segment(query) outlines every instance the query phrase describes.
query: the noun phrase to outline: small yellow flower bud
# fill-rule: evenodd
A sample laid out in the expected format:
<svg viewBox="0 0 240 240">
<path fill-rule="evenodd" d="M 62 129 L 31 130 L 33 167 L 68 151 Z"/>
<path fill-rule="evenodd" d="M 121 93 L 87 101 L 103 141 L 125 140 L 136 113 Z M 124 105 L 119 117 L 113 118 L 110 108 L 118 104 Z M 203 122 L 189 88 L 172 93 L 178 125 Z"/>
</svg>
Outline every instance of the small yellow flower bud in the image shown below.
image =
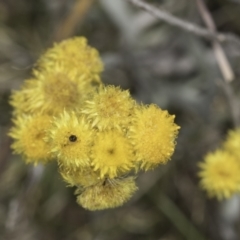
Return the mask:
<svg viewBox="0 0 240 240">
<path fill-rule="evenodd" d="M 82 207 L 92 211 L 118 207 L 122 205 L 131 198 L 134 193 L 137 189 L 137 187 L 135 183 L 134 178 L 130 177 L 123 179 L 109 180 L 107 179 L 97 184 L 87 188 L 77 197 L 77 203 L 81 205 Z M 79 194 L 79 191 L 75 192 Z"/>
</svg>

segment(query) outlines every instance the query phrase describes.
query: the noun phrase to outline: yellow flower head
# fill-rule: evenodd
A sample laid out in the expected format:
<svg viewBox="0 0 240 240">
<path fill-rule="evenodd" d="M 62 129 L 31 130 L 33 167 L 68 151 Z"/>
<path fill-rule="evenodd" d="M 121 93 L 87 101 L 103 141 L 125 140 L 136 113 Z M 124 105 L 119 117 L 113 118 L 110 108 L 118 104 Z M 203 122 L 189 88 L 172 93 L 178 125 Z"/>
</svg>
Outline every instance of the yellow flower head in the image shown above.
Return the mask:
<svg viewBox="0 0 240 240">
<path fill-rule="evenodd" d="M 223 145 L 224 149 L 235 155 L 237 156 L 239 160 L 238 160 L 240 164 L 240 128 L 235 130 L 229 131 L 228 136 L 226 140 Z"/>
<path fill-rule="evenodd" d="M 79 168 L 74 170 L 66 168 L 67 167 L 61 166 L 60 166 L 59 170 L 61 175 L 65 181 L 66 182 L 71 186 L 80 186 L 84 188 L 91 186 L 99 182 L 100 181 L 99 174 L 96 172 L 90 167 Z"/>
<path fill-rule="evenodd" d="M 46 134 L 46 130 L 48 130 L 51 125 L 51 117 L 47 115 L 38 115 L 32 116 L 22 115 L 13 120 L 14 125 L 10 131 L 9 135 L 14 139 L 14 141 L 11 147 L 13 148 L 16 153 L 21 154 L 26 158 L 26 163 L 35 163 L 42 162 L 44 163 L 52 159 L 50 152 L 50 148 L 49 144 L 44 141 Z"/>
<path fill-rule="evenodd" d="M 132 151 L 133 151 L 132 147 L 129 141 L 121 132 L 116 130 L 104 132 L 98 132 L 93 145 L 92 150 L 91 159 L 92 157 L 92 165 L 94 169 L 99 171 L 101 178 L 107 177 L 112 178 L 117 176 L 130 170 L 133 166 L 133 155 Z"/>
<path fill-rule="evenodd" d="M 49 71 L 44 71 L 36 73 L 39 83 L 36 89 L 32 89 L 35 93 L 35 97 L 29 101 L 30 107 L 33 109 L 38 106 L 41 111 L 48 112 L 55 114 L 60 113 L 65 109 L 70 111 L 79 108 L 87 97 L 90 92 L 96 90 L 89 83 L 83 82 L 80 76 L 67 70 L 62 67 L 56 67 L 56 68 Z"/>
<path fill-rule="evenodd" d="M 199 164 L 201 171 L 200 169 L 199 175 L 201 179 L 200 181 L 200 185 L 202 189 L 206 190 L 210 197 L 216 197 L 220 200 L 224 198 L 230 198 L 234 193 L 239 192 L 240 188 L 240 168 L 239 164 L 237 160 L 233 155 L 226 151 L 218 150 L 218 151 L 206 155 L 203 163 Z"/>
<path fill-rule="evenodd" d="M 44 54 L 42 56 L 39 60 L 37 64 L 40 70 L 45 69 L 53 69 L 57 65 L 61 66 L 68 71 L 73 69 L 80 75 L 81 75 L 84 80 L 92 83 L 96 82 L 100 82 L 99 74 L 103 71 L 103 65 L 97 50 L 87 45 L 87 40 L 83 37 L 73 37 L 75 38 L 68 39 L 56 44 L 51 48 Z"/>
<path fill-rule="evenodd" d="M 95 94 L 91 100 L 87 101 L 82 112 L 87 115 L 87 118 L 92 122 L 92 126 L 96 127 L 100 130 L 107 130 L 115 128 L 127 127 L 130 121 L 131 112 L 134 106 L 134 102 L 131 98 L 129 92 L 121 90 L 119 87 L 109 86 L 99 88 L 99 92 Z"/>
<path fill-rule="evenodd" d="M 78 169 L 79 167 L 83 167 L 88 166 L 89 162 L 90 148 L 93 140 L 94 134 L 94 130 L 90 129 L 88 124 L 83 117 L 78 117 L 74 112 L 70 113 L 65 112 L 53 120 L 53 124 L 54 126 L 50 129 L 49 134 L 49 140 L 51 143 L 51 151 L 58 159 L 59 163 L 67 168 L 74 169 Z"/>
<path fill-rule="evenodd" d="M 56 67 L 58 68 L 53 69 L 50 71 L 36 72 L 36 79 L 29 80 L 25 82 L 23 88 L 19 91 L 15 92 L 12 97 L 11 103 L 19 113 L 23 112 L 32 114 L 40 112 L 50 114 L 57 114 L 61 113 L 65 109 L 70 111 L 72 110 L 79 109 L 82 105 L 85 99 L 87 99 L 89 94 L 95 90 L 95 88 L 88 84 L 81 81 L 80 77 L 66 71 L 62 68 Z"/>
<path fill-rule="evenodd" d="M 107 179 L 97 184 L 87 188 L 77 197 L 77 203 L 81 205 L 82 207 L 92 211 L 118 207 L 122 205 L 131 198 L 134 193 L 137 189 L 137 187 L 135 183 L 134 178 L 130 177 L 123 179 L 115 179 L 109 180 Z"/>
<path fill-rule="evenodd" d="M 146 169 L 152 168 L 159 164 L 163 164 L 167 162 L 173 154 L 175 146 L 175 139 L 177 135 L 179 127 L 174 122 L 174 115 L 172 116 L 166 111 L 162 110 L 155 105 L 146 106 L 140 106 L 135 112 L 135 116 L 134 121 L 130 129 L 129 137 L 135 145 L 136 155 L 137 160 L 142 162 L 142 168 Z"/>
</svg>

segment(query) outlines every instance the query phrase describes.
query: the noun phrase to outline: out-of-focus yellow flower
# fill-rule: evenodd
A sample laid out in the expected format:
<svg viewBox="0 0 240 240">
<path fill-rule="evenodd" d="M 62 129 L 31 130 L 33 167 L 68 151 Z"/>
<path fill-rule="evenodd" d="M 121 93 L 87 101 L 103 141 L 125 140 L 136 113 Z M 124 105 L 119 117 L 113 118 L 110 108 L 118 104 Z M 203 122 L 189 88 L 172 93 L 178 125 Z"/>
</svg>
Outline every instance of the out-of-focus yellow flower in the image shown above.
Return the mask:
<svg viewBox="0 0 240 240">
<path fill-rule="evenodd" d="M 101 178 L 108 177 L 113 178 L 119 175 L 128 171 L 132 168 L 134 159 L 133 154 L 133 149 L 128 139 L 121 132 L 116 130 L 104 132 L 99 132 L 96 136 L 92 150 L 91 159 L 92 157 L 92 164 L 95 170 L 99 170 Z"/>
<path fill-rule="evenodd" d="M 61 113 L 65 109 L 70 111 L 75 110 L 81 108 L 83 102 L 87 99 L 89 94 L 96 89 L 88 83 L 82 82 L 81 77 L 70 72 L 63 68 L 57 67 L 50 71 L 36 72 L 36 79 L 29 80 L 25 82 L 22 89 L 13 93 L 11 103 L 15 109 L 17 113 L 27 113 L 34 114 L 40 112 L 42 113 L 53 114 L 55 115 Z"/>
<path fill-rule="evenodd" d="M 29 106 L 31 109 L 35 109 L 38 107 L 40 111 L 47 112 L 52 114 L 56 114 L 61 113 L 64 109 L 69 111 L 77 109 L 81 107 L 84 100 L 87 99 L 89 93 L 95 90 L 91 85 L 83 81 L 80 76 L 67 70 L 62 67 L 57 67 L 48 71 L 44 71 L 40 73 L 36 74 L 39 81 L 38 88 L 34 89 L 35 95 L 29 102 Z"/>
<path fill-rule="evenodd" d="M 71 186 L 76 186 L 85 188 L 93 185 L 99 182 L 100 180 L 99 173 L 94 171 L 93 170 L 91 167 L 87 167 L 75 169 L 76 170 L 69 169 L 63 166 L 60 166 L 59 171 L 64 180 Z"/>
<path fill-rule="evenodd" d="M 233 154 L 237 157 L 240 165 L 240 128 L 238 128 L 238 129 L 230 131 L 229 132 L 226 140 L 223 145 L 223 148 L 227 151 L 228 151 Z"/>
<path fill-rule="evenodd" d="M 82 111 L 92 123 L 92 126 L 96 127 L 100 130 L 107 130 L 116 128 L 119 129 L 126 127 L 128 127 L 131 119 L 130 117 L 135 103 L 133 99 L 131 99 L 129 92 L 121 90 L 119 87 L 109 86 L 104 87 L 100 87 L 98 93 L 94 94 L 91 100 L 87 101 Z"/>
<path fill-rule="evenodd" d="M 208 195 L 211 197 L 216 197 L 220 200 L 224 198 L 230 198 L 234 193 L 239 192 L 240 188 L 240 168 L 239 164 L 237 160 L 233 155 L 225 151 L 219 150 L 215 152 L 207 154 L 204 160 L 204 162 L 199 164 L 201 171 L 200 169 L 199 175 L 201 179 L 200 181 L 200 185 L 203 189 L 207 191 Z"/>
<path fill-rule="evenodd" d="M 37 163 L 41 162 L 44 163 L 50 161 L 52 157 L 50 153 L 50 145 L 43 140 L 46 135 L 46 130 L 50 129 L 51 123 L 51 117 L 47 115 L 36 115 L 32 116 L 22 115 L 13 120 L 15 125 L 11 128 L 9 135 L 14 139 L 14 143 L 11 146 L 16 153 L 23 155 L 27 163 Z"/>
<path fill-rule="evenodd" d="M 48 137 L 51 144 L 51 152 L 58 158 L 59 164 L 64 166 L 70 169 L 77 169 L 80 167 L 84 167 L 89 165 L 90 157 L 90 148 L 93 141 L 94 130 L 90 128 L 88 124 L 83 117 L 79 117 L 73 112 L 69 113 L 65 111 L 61 115 L 53 120 L 53 127 L 49 131 L 49 135 Z"/>
<path fill-rule="evenodd" d="M 88 46 L 86 38 L 82 37 L 73 37 L 75 38 L 68 39 L 56 44 L 45 53 L 41 57 L 37 63 L 37 67 L 38 67 L 40 71 L 48 69 L 49 70 L 53 69 L 57 64 L 67 70 L 65 71 L 73 70 L 79 75 L 81 74 L 84 80 L 92 83 L 96 82 L 100 82 L 99 74 L 103 71 L 103 65 L 97 50 L 89 46 Z"/>
<path fill-rule="evenodd" d="M 155 167 L 159 164 L 165 164 L 169 160 L 172 155 L 174 151 L 175 145 L 175 140 L 178 133 L 179 126 L 177 126 L 174 122 L 175 115 L 170 116 L 167 111 L 163 111 L 155 105 L 152 104 L 146 107 L 141 105 L 135 112 L 134 122 L 130 128 L 129 136 L 135 146 L 137 160 L 141 162 L 141 167 L 147 170 Z"/>
<path fill-rule="evenodd" d="M 129 178 L 119 179 L 113 179 L 111 180 L 107 179 L 97 184 L 87 188 L 77 197 L 77 202 L 83 207 L 89 210 L 93 211 L 97 210 L 101 210 L 109 208 L 114 208 L 122 205 L 131 198 L 134 193 L 137 189 L 135 182 L 133 177 L 127 177 Z M 75 192 L 79 194 L 79 191 Z"/>
<path fill-rule="evenodd" d="M 23 114 L 21 113 L 33 114 L 41 112 L 51 114 L 60 114 L 64 109 L 71 110 L 75 110 L 81 108 L 81 104 L 87 99 L 90 92 L 95 91 L 96 87 L 101 84 L 100 76 L 99 75 L 103 69 L 103 65 L 100 58 L 97 50 L 88 46 L 85 38 L 82 37 L 69 39 L 57 44 L 46 52 L 40 59 L 37 64 L 38 68 L 33 71 L 33 79 L 24 82 L 22 89 L 13 93 L 10 102 L 14 109 L 14 114 Z"/>
</svg>

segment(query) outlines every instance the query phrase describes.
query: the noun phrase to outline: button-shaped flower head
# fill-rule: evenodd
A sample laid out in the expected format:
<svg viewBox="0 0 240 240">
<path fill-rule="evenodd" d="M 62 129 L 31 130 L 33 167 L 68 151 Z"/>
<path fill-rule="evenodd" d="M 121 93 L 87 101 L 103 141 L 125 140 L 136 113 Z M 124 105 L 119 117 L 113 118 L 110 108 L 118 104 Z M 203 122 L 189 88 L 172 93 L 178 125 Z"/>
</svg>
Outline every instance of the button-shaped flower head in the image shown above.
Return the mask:
<svg viewBox="0 0 240 240">
<path fill-rule="evenodd" d="M 135 115 L 134 120 L 130 128 L 129 137 L 135 146 L 136 154 L 136 159 L 141 162 L 141 167 L 147 170 L 155 167 L 159 164 L 165 164 L 169 160 L 172 155 L 174 151 L 175 145 L 175 141 L 178 131 L 179 127 L 174 122 L 174 115 L 170 115 L 167 111 L 162 110 L 155 105 L 150 105 L 148 106 L 139 106 L 135 111 Z"/>
<path fill-rule="evenodd" d="M 92 152 L 91 156 L 92 160 L 92 165 L 95 170 L 100 172 L 101 179 L 102 178 L 106 177 L 113 178 L 129 171 L 133 166 L 133 162 L 134 158 L 133 153 L 133 149 L 129 140 L 125 137 L 123 133 L 117 130 L 110 130 L 112 131 L 98 132 L 95 138 L 94 144 L 92 148 Z"/>
<path fill-rule="evenodd" d="M 199 164 L 201 171 L 200 169 L 199 175 L 201 179 L 200 181 L 200 185 L 203 189 L 207 191 L 208 195 L 211 197 L 216 197 L 220 200 L 224 198 L 230 198 L 234 193 L 239 192 L 240 188 L 240 166 L 238 161 L 233 155 L 228 152 L 221 150 L 215 151 L 217 152 L 207 154 L 203 162 Z"/>
<path fill-rule="evenodd" d="M 97 50 L 88 46 L 85 38 L 80 37 L 63 41 L 47 51 L 40 59 L 38 62 L 37 67 L 33 72 L 33 79 L 24 82 L 22 89 L 13 93 L 10 102 L 15 109 L 14 112 L 16 114 L 21 113 L 34 114 L 39 112 L 51 114 L 60 114 L 64 109 L 71 110 L 79 109 L 84 101 L 88 98 L 88 94 L 96 89 L 101 83 L 100 77 L 99 75 L 103 68 L 102 63 Z"/>
<path fill-rule="evenodd" d="M 95 88 L 89 84 L 85 82 L 81 81 L 80 76 L 73 73 L 69 72 L 62 67 L 57 67 L 49 71 L 37 72 L 35 74 L 35 79 L 25 81 L 23 86 L 21 90 L 13 93 L 11 98 L 11 104 L 14 106 L 16 114 L 21 113 L 34 114 L 39 112 L 49 114 L 53 114 L 55 115 L 61 113 L 65 109 L 69 111 L 79 109 L 82 105 L 84 101 L 88 98 L 88 94 L 95 90 Z"/>
<path fill-rule="evenodd" d="M 134 193 L 137 189 L 134 178 L 133 177 L 129 177 L 127 178 L 119 179 L 115 179 L 109 180 L 107 179 L 97 184 L 87 188 L 77 197 L 77 202 L 83 207 L 89 210 L 93 211 L 97 210 L 101 210 L 109 208 L 114 208 L 122 205 L 131 198 Z"/>
<path fill-rule="evenodd" d="M 132 112 L 134 105 L 134 100 L 130 96 L 129 92 L 121 90 L 119 87 L 109 86 L 104 87 L 100 87 L 97 93 L 93 95 L 91 100 L 87 101 L 82 111 L 87 117 L 89 121 L 91 121 L 93 127 L 97 127 L 100 131 L 104 130 L 115 129 L 113 128 L 119 129 L 128 127 L 131 117 Z"/>
<path fill-rule="evenodd" d="M 49 140 L 51 144 L 51 152 L 58 158 L 59 164 L 64 166 L 72 170 L 77 169 L 80 167 L 84 167 L 89 165 L 90 157 L 90 148 L 93 140 L 94 130 L 91 129 L 88 124 L 83 117 L 79 117 L 73 112 L 69 113 L 65 111 L 61 115 L 53 120 L 53 124 L 54 126 L 50 129 L 49 134 Z"/>
<path fill-rule="evenodd" d="M 22 115 L 17 117 L 17 118 L 13 120 L 14 124 L 10 131 L 9 135 L 14 139 L 14 143 L 11 146 L 16 153 L 23 155 L 27 163 L 37 163 L 42 162 L 44 163 L 51 160 L 50 148 L 49 144 L 45 142 L 44 138 L 46 137 L 46 130 L 50 129 L 51 123 L 51 117 L 47 115 L 34 115 L 32 116 Z"/>
<path fill-rule="evenodd" d="M 88 46 L 86 38 L 82 37 L 77 37 L 68 39 L 56 44 L 51 48 L 44 54 L 42 56 L 38 61 L 37 66 L 40 71 L 47 69 L 49 70 L 53 69 L 57 66 L 63 67 L 66 71 L 73 70 L 82 77 L 82 81 L 86 81 L 92 83 L 96 82 L 100 83 L 99 75 L 103 69 L 103 65 L 97 50 L 89 46 Z"/>
</svg>

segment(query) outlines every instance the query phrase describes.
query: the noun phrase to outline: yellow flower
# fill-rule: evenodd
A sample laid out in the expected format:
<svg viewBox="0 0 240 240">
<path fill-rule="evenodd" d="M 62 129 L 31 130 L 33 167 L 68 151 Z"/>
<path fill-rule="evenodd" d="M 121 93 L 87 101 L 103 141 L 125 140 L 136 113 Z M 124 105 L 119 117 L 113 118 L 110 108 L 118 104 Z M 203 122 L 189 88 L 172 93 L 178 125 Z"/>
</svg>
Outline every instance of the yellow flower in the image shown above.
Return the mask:
<svg viewBox="0 0 240 240">
<path fill-rule="evenodd" d="M 129 137 L 135 145 L 136 155 L 137 160 L 142 162 L 141 167 L 147 170 L 154 167 L 159 164 L 165 164 L 169 160 L 172 155 L 174 151 L 175 145 L 175 139 L 178 133 L 179 126 L 174 123 L 174 115 L 171 116 L 167 111 L 164 111 L 152 104 L 146 107 L 141 105 L 135 112 L 134 122 L 130 128 Z"/>
<path fill-rule="evenodd" d="M 131 119 L 130 118 L 132 110 L 134 106 L 134 100 L 132 100 L 128 91 L 122 91 L 119 87 L 109 86 L 99 88 L 99 92 L 95 94 L 91 100 L 87 101 L 82 112 L 87 115 L 87 118 L 92 122 L 92 126 L 96 127 L 100 130 L 107 130 L 115 128 L 121 129 L 123 127 L 127 127 Z"/>
<path fill-rule="evenodd" d="M 83 81 L 79 75 L 76 75 L 67 69 L 57 67 L 48 71 L 44 71 L 40 72 L 36 75 L 39 81 L 37 88 L 33 90 L 35 94 L 33 98 L 29 102 L 30 108 L 33 109 L 38 106 L 39 110 L 45 112 L 56 114 L 61 113 L 64 109 L 69 110 L 75 110 L 81 107 L 84 100 L 87 99 L 89 93 L 95 90 L 91 85 Z"/>
<path fill-rule="evenodd" d="M 99 132 L 96 136 L 92 150 L 91 159 L 92 157 L 92 163 L 94 170 L 99 170 L 101 178 L 106 177 L 113 178 L 119 175 L 128 171 L 132 168 L 133 164 L 133 150 L 128 138 L 127 138 L 121 132 L 116 130 L 104 132 Z"/>
<path fill-rule="evenodd" d="M 60 165 L 59 171 L 64 180 L 71 186 L 80 186 L 85 188 L 93 185 L 99 182 L 100 181 L 99 174 L 96 172 L 90 167 L 79 168 L 74 170 L 66 168 L 67 167 L 61 166 Z"/>
<path fill-rule="evenodd" d="M 61 66 L 68 71 L 72 69 L 82 76 L 85 80 L 92 83 L 96 82 L 100 82 L 99 74 L 103 71 L 103 65 L 97 50 L 87 45 L 87 40 L 83 37 L 75 37 L 63 41 L 56 44 L 45 53 L 41 57 L 37 63 L 37 66 L 41 71 L 47 69 L 51 70 L 57 65 Z"/>
<path fill-rule="evenodd" d="M 59 164 L 71 169 L 77 169 L 80 167 L 85 167 L 89 165 L 90 158 L 90 147 L 92 143 L 94 135 L 94 130 L 90 129 L 88 124 L 83 117 L 79 117 L 73 112 L 69 113 L 65 112 L 53 120 L 53 127 L 49 131 L 49 140 L 51 143 L 51 152 L 58 158 Z"/>
<path fill-rule="evenodd" d="M 201 179 L 200 181 L 200 185 L 202 189 L 206 190 L 210 197 L 216 197 L 220 200 L 224 198 L 230 198 L 234 193 L 239 192 L 240 188 L 240 168 L 239 164 L 237 160 L 233 155 L 228 152 L 221 150 L 215 151 L 217 152 L 207 154 L 205 158 L 203 163 L 199 164 L 201 171 L 200 169 L 199 175 Z"/>
<path fill-rule="evenodd" d="M 223 148 L 227 151 L 228 151 L 233 154 L 237 156 L 240 164 L 240 128 L 238 128 L 238 129 L 230 131 L 229 132 L 226 140 L 223 145 Z"/>
<path fill-rule="evenodd" d="M 25 82 L 22 89 L 13 93 L 11 103 L 15 108 L 17 113 L 23 112 L 32 114 L 40 112 L 50 114 L 57 114 L 61 113 L 64 109 L 69 110 L 75 110 L 80 108 L 91 92 L 95 91 L 95 88 L 86 82 L 82 82 L 80 77 L 62 68 L 57 67 L 50 71 L 46 71 L 35 73 L 37 79 L 32 79 Z"/>
<path fill-rule="evenodd" d="M 82 207 L 92 211 L 118 207 L 122 205 L 131 198 L 134 193 L 137 189 L 135 182 L 133 177 L 129 177 L 124 179 L 115 179 L 109 180 L 107 179 L 97 184 L 87 188 L 77 197 L 77 203 L 81 205 Z M 76 193 L 80 193 L 77 190 Z"/>
<path fill-rule="evenodd" d="M 51 114 L 60 114 L 64 108 L 68 110 L 75 110 L 81 108 L 81 104 L 88 98 L 89 93 L 93 92 L 101 83 L 99 75 L 103 68 L 102 62 L 96 49 L 89 47 L 85 38 L 79 38 L 75 38 L 69 39 L 57 44 L 42 55 L 37 65 L 38 68 L 33 71 L 33 79 L 27 80 L 20 91 L 16 91 L 12 94 L 10 102 L 14 108 L 14 114 L 23 114 L 21 113 L 34 114 L 40 112 Z"/>
<path fill-rule="evenodd" d="M 21 154 L 26 158 L 26 163 L 37 163 L 42 162 L 44 163 L 50 161 L 52 157 L 50 153 L 50 148 L 49 144 L 44 141 L 46 135 L 46 131 L 51 125 L 51 117 L 47 115 L 38 115 L 32 116 L 22 115 L 13 120 L 14 125 L 11 129 L 9 134 L 14 140 L 12 147 L 16 153 Z"/>
</svg>

